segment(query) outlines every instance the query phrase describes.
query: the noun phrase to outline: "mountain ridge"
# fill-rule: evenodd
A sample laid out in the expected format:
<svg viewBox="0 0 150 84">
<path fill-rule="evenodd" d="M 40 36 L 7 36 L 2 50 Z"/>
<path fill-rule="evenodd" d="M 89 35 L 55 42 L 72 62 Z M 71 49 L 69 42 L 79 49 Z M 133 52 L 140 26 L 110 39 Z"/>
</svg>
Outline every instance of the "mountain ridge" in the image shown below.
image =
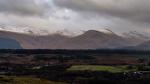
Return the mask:
<svg viewBox="0 0 150 84">
<path fill-rule="evenodd" d="M 71 37 L 59 34 L 43 35 L 42 36 L 32 35 L 18 33 L 5 31 L 0 31 L 0 37 L 5 38 L 13 39 L 19 42 L 24 49 L 101 49 L 106 48 L 111 49 L 122 48 L 126 46 L 135 46 L 139 44 L 141 44 L 141 42 L 139 42 L 132 40 L 126 38 L 118 35 L 114 33 L 110 32 L 103 32 L 95 30 L 89 30 L 78 36 Z"/>
</svg>

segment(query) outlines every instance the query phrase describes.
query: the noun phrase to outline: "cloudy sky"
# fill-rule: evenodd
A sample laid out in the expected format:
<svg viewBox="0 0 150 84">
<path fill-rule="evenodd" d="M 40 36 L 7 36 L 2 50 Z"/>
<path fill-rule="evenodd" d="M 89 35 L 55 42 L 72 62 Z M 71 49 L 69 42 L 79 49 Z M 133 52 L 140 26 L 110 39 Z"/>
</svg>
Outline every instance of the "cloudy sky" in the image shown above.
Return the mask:
<svg viewBox="0 0 150 84">
<path fill-rule="evenodd" d="M 150 31 L 150 1 L 148 0 L 0 0 L 0 29 L 3 30 L 19 32 L 26 32 L 40 34 L 47 34 L 51 33 L 64 31 L 66 33 L 72 32 L 75 33 L 80 33 L 80 32 L 92 29 L 99 30 L 110 29 L 116 33 L 120 33 L 132 31 L 144 32 L 149 33 Z"/>
</svg>

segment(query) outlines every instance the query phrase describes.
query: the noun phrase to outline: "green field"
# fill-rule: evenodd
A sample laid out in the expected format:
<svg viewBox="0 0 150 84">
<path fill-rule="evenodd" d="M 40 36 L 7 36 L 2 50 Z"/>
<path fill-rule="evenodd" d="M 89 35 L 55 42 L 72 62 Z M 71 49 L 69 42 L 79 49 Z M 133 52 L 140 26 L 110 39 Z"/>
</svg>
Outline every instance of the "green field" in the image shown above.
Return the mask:
<svg viewBox="0 0 150 84">
<path fill-rule="evenodd" d="M 125 72 L 137 71 L 137 68 L 135 67 L 130 69 L 126 67 L 128 66 L 106 66 L 92 65 L 73 65 L 75 66 L 71 66 L 68 70 L 69 71 L 88 71 L 86 70 L 93 71 L 106 71 L 114 73 Z"/>
<path fill-rule="evenodd" d="M 36 78 L 28 77 L 16 77 L 12 76 L 14 77 L 10 76 L 0 76 L 0 84 L 65 84 L 67 83 L 56 82 L 50 81 L 43 79 Z"/>
</svg>

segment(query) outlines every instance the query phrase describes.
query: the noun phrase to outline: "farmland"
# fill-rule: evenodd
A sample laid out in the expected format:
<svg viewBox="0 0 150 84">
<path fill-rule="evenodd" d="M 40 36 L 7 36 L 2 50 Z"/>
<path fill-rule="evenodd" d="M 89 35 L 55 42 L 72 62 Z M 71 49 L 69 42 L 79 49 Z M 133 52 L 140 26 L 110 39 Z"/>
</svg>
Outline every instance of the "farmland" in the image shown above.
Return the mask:
<svg viewBox="0 0 150 84">
<path fill-rule="evenodd" d="M 0 83 L 5 84 L 17 84 L 105 84 L 138 84 L 147 84 L 149 83 L 150 75 L 150 57 L 150 53 L 145 51 L 141 51 L 109 50 L 0 50 Z"/>
</svg>

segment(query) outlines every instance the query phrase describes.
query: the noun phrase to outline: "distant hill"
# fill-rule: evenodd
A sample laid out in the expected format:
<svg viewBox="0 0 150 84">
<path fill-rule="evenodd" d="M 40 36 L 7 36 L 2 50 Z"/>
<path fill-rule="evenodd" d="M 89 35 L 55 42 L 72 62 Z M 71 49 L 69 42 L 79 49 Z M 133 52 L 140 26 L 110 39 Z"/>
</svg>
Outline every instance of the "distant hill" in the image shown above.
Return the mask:
<svg viewBox="0 0 150 84">
<path fill-rule="evenodd" d="M 89 30 L 80 35 L 72 37 L 66 36 L 59 34 L 55 34 L 42 36 L 32 35 L 17 33 L 4 31 L 0 31 L 0 37 L 3 38 L 10 38 L 20 43 L 21 46 L 25 49 L 108 49 L 106 48 L 112 49 L 121 48 L 127 46 L 134 46 L 138 44 L 142 43 L 142 41 L 137 42 L 139 41 L 136 39 L 132 39 L 132 40 L 128 38 L 120 36 L 110 31 L 106 32 L 103 32 L 94 30 Z"/>
<path fill-rule="evenodd" d="M 0 49 L 21 49 L 22 48 L 19 42 L 15 40 L 6 38 L 0 38 Z"/>
</svg>

